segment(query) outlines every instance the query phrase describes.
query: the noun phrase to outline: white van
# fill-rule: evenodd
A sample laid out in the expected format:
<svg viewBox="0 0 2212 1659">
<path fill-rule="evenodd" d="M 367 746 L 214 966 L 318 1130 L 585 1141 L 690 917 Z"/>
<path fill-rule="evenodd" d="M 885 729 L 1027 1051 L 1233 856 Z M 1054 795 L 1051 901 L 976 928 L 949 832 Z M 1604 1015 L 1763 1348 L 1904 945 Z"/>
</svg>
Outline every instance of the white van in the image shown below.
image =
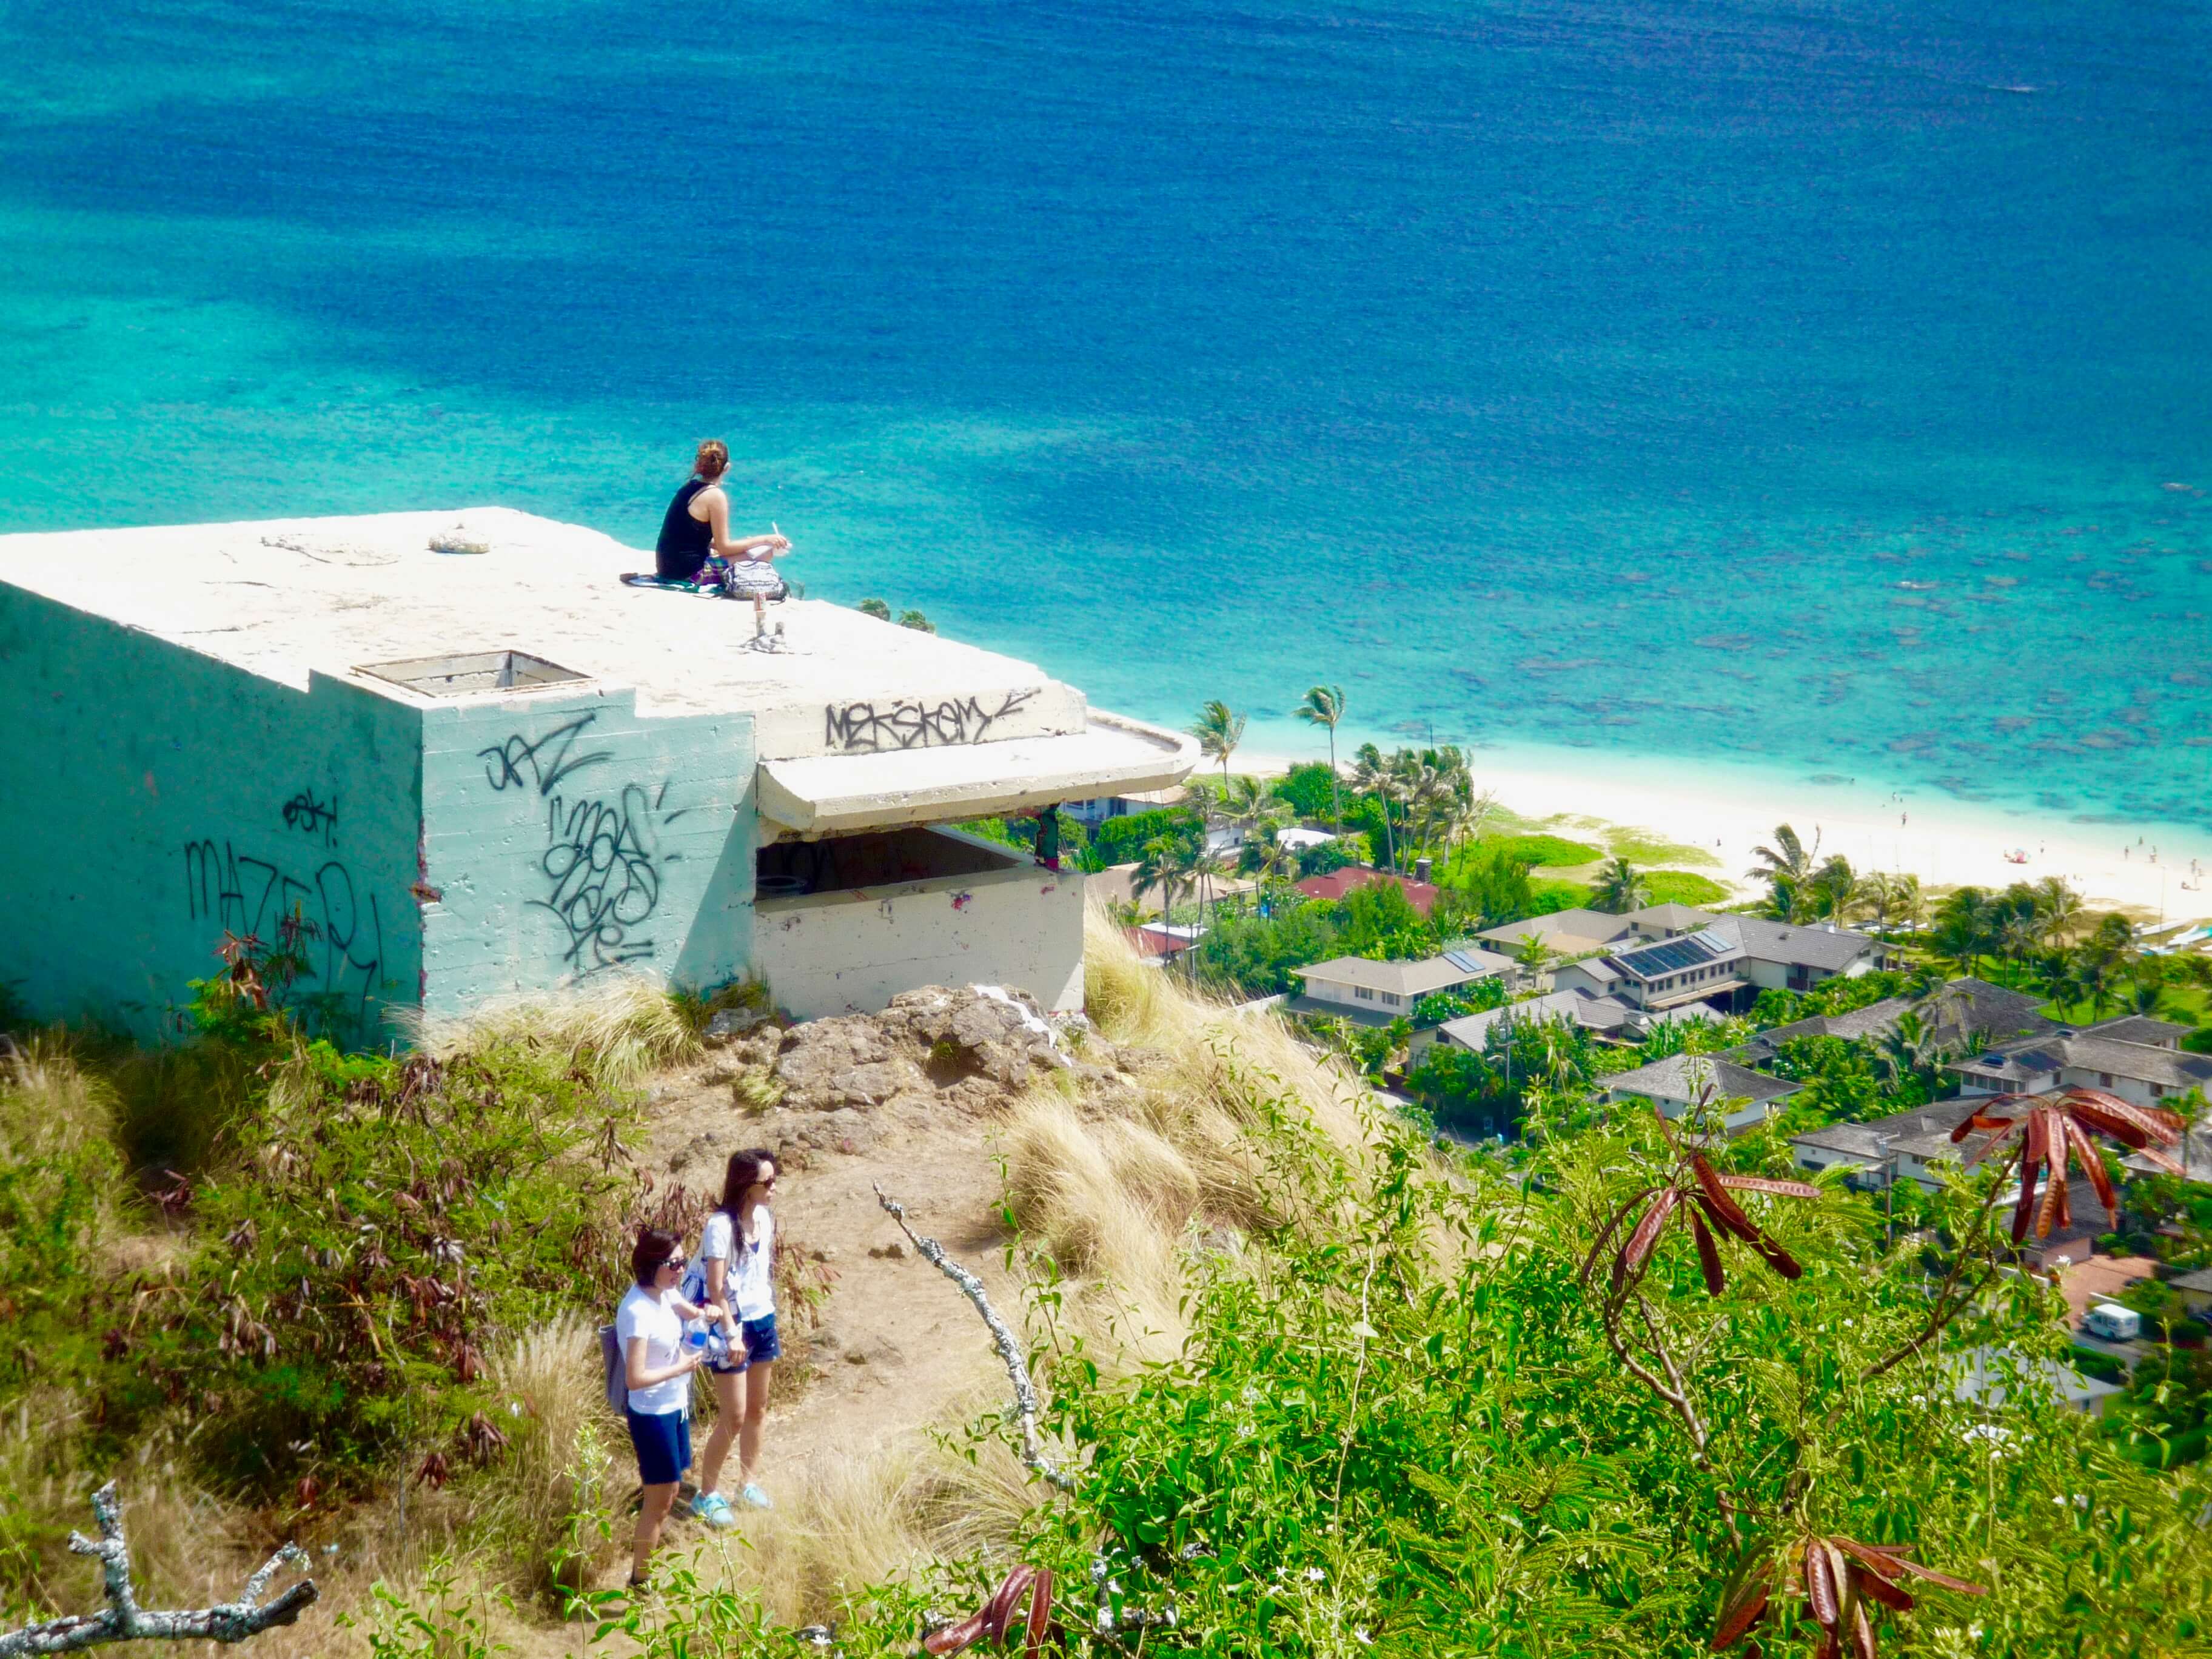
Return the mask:
<svg viewBox="0 0 2212 1659">
<path fill-rule="evenodd" d="M 2109 1340 L 2119 1341 L 2134 1340 L 2141 1335 L 2142 1316 L 2136 1311 L 2117 1304 L 2100 1302 L 2092 1305 L 2084 1316 L 2082 1327 L 2088 1333 Z"/>
</svg>

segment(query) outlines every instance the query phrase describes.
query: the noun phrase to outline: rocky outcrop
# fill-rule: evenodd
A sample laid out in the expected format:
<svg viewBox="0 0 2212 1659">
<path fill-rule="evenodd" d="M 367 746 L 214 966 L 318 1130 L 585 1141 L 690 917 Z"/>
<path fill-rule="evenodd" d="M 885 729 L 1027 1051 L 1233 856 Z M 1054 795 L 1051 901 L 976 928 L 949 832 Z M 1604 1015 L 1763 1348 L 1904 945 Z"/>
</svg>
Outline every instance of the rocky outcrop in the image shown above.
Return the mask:
<svg viewBox="0 0 2212 1659">
<path fill-rule="evenodd" d="M 881 1013 L 835 1017 L 787 1026 L 731 1019 L 709 1027 L 708 1043 L 731 1072 L 733 1110 L 750 1121 L 752 1138 L 803 1164 L 810 1152 L 857 1152 L 872 1146 L 893 1124 L 924 1114 L 993 1115 L 1037 1080 L 1063 1073 L 1105 1086 L 1128 1083 L 1119 1053 L 1079 1016 L 1050 1017 L 1025 993 L 986 985 L 924 988 L 902 994 Z"/>
</svg>

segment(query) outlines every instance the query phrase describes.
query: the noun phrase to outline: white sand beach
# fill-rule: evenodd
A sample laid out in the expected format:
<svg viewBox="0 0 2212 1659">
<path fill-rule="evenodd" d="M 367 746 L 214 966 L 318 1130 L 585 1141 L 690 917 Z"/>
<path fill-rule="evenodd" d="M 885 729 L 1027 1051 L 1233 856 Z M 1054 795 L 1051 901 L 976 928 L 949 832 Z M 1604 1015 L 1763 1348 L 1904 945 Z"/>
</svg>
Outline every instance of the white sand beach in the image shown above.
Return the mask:
<svg viewBox="0 0 2212 1659">
<path fill-rule="evenodd" d="M 1872 778 L 1795 777 L 1726 763 L 1663 760 L 1531 746 L 1498 746 L 1468 753 L 1478 787 L 1493 789 L 1502 806 L 1527 819 L 1591 819 L 1581 828 L 1632 827 L 1703 851 L 1716 862 L 1705 872 L 1752 894 L 1753 848 L 1771 842 L 1777 824 L 1790 823 L 1809 848 L 1818 836 L 1820 854 L 1840 853 L 1856 868 L 1914 873 L 1928 886 L 1999 885 L 2056 874 L 2069 881 L 2092 905 L 2125 907 L 2142 921 L 2212 919 L 2212 835 L 2178 825 L 2078 823 L 2058 813 L 2017 812 L 1954 799 L 1936 790 Z M 1236 769 L 1269 772 L 1327 757 L 1310 753 L 1258 755 L 1238 750 Z M 2025 864 L 2008 857 L 2025 851 Z"/>
</svg>

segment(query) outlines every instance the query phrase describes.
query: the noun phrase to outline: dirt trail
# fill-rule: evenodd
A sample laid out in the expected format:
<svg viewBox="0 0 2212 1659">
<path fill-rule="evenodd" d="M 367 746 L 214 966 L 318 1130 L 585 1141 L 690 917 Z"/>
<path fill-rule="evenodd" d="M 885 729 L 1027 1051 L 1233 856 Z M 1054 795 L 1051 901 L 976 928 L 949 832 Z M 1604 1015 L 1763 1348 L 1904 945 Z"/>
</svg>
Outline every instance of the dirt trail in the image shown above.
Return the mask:
<svg viewBox="0 0 2212 1659">
<path fill-rule="evenodd" d="M 781 1033 L 766 1026 L 732 1036 L 696 1063 L 659 1079 L 650 1093 L 645 1161 L 658 1180 L 681 1182 L 693 1192 L 716 1192 L 730 1152 L 765 1146 L 782 1160 L 774 1208 L 785 1246 L 822 1268 L 828 1285 L 813 1323 L 789 1305 L 779 1310 L 793 1361 L 781 1367 L 770 1408 L 764 1485 L 796 1476 L 818 1458 L 844 1459 L 916 1432 L 1006 1391 L 1003 1370 L 981 1320 L 955 1285 L 915 1255 L 876 1200 L 873 1182 L 906 1206 L 909 1222 L 982 1279 L 995 1304 L 1018 1324 L 1019 1293 L 1004 1269 L 1000 1177 L 990 1124 L 1015 1094 L 1057 1070 L 1113 1087 L 1114 1066 L 1081 1063 L 1027 1000 L 968 988 L 908 994 L 882 1015 L 817 1021 Z M 1110 1057 L 1110 1045 L 1092 1042 L 1091 1052 Z"/>
<path fill-rule="evenodd" d="M 786 1244 L 833 1273 L 811 1333 L 804 1316 L 787 1308 L 779 1316 L 799 1362 L 787 1367 L 771 1407 L 767 1446 L 769 1484 L 823 1455 L 841 1457 L 939 1421 L 951 1407 L 1003 1375 L 981 1322 L 955 1286 L 908 1248 L 896 1225 L 878 1206 L 872 1182 L 904 1204 L 915 1231 L 934 1237 L 964 1266 L 982 1278 L 995 1304 L 1012 1310 L 1019 1296 L 1003 1270 L 1000 1177 L 981 1121 L 950 1109 L 936 1117 L 880 1115 L 878 1138 L 863 1151 L 792 1149 L 781 1170 L 773 1207 Z M 722 1068 L 712 1064 L 663 1079 L 651 1109 L 647 1167 L 696 1189 L 714 1188 L 730 1152 L 777 1142 L 780 1112 L 757 1117 L 735 1105 Z"/>
</svg>

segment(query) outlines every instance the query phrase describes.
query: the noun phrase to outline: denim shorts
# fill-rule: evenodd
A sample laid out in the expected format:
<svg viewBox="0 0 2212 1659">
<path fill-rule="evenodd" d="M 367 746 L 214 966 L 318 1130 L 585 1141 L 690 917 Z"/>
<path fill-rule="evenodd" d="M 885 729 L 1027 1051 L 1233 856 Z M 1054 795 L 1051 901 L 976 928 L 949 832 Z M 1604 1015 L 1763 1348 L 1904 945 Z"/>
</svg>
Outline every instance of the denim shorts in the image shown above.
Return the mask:
<svg viewBox="0 0 2212 1659">
<path fill-rule="evenodd" d="M 627 1409 L 625 1413 L 642 1485 L 648 1486 L 677 1483 L 692 1462 L 689 1413 L 682 1411 L 647 1415 Z"/>
<path fill-rule="evenodd" d="M 727 1375 L 741 1374 L 755 1363 L 770 1363 L 780 1358 L 781 1352 L 775 1314 L 771 1313 L 758 1319 L 741 1322 L 740 1328 L 744 1355 L 728 1363 L 709 1361 L 708 1367 L 713 1372 Z"/>
</svg>

